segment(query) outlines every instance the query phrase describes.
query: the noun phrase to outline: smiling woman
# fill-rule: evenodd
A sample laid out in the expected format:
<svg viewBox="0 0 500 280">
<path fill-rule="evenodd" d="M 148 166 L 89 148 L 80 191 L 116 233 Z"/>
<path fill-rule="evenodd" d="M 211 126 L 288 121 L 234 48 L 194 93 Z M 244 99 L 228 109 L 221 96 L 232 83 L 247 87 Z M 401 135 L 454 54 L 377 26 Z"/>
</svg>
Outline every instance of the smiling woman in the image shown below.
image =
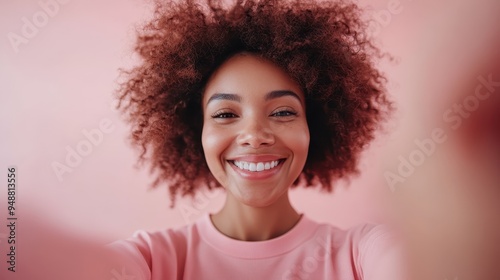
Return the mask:
<svg viewBox="0 0 500 280">
<path fill-rule="evenodd" d="M 365 31 L 367 24 L 360 19 L 361 11 L 357 6 L 346 1 L 321 2 L 311 1 L 237 1 L 232 7 L 225 7 L 217 1 L 157 1 L 154 19 L 149 22 L 139 34 L 136 49 L 144 63 L 126 72 L 127 78 L 119 92 L 119 106 L 125 114 L 132 129 L 131 139 L 133 144 L 141 149 L 140 163 L 150 163 L 153 170 L 158 174 L 152 186 L 168 185 L 171 196 L 171 207 L 175 206 L 176 195 L 194 195 L 198 189 L 207 187 L 211 189 L 222 187 L 210 171 L 204 157 L 204 150 L 200 141 L 204 117 L 201 113 L 203 94 L 208 81 L 219 67 L 231 57 L 239 53 L 250 53 L 267 61 L 283 71 L 289 79 L 295 83 L 295 94 L 302 93 L 311 140 L 306 163 L 302 173 L 292 186 L 321 186 L 324 190 L 331 191 L 333 181 L 358 173 L 357 164 L 360 152 L 373 138 L 380 121 L 384 119 L 391 110 L 391 104 L 386 97 L 385 78 L 375 67 L 375 59 L 383 54 L 368 40 Z M 263 76 L 256 84 L 270 83 L 268 77 Z"/>
<path fill-rule="evenodd" d="M 225 235 L 242 240 L 264 240 L 278 236 L 293 226 L 299 218 L 298 213 L 292 208 L 288 199 L 288 189 L 299 176 L 305 165 L 309 144 L 309 132 L 306 117 L 304 95 L 296 82 L 277 66 L 252 54 L 240 54 L 231 58 L 216 71 L 208 82 L 203 97 L 204 124 L 202 134 L 202 144 L 208 167 L 216 179 L 227 190 L 226 207 L 212 217 L 214 223 Z M 244 228 L 257 222 L 262 224 L 268 223 L 266 231 L 261 227 Z M 257 212 L 252 209 L 259 208 Z"/>
<path fill-rule="evenodd" d="M 159 174 L 152 186 L 163 184 L 169 187 L 173 208 L 177 194 L 192 195 L 203 188 L 224 188 L 226 195 L 225 204 L 219 212 L 207 214 L 198 221 L 180 228 L 154 232 L 139 231 L 133 238 L 116 242 L 111 246 L 127 260 L 127 266 L 146 279 L 401 279 L 395 259 L 399 254 L 394 238 L 384 226 L 364 225 L 344 231 L 331 225 L 317 223 L 293 208 L 288 197 L 289 188 L 317 186 L 330 192 L 336 180 L 356 174 L 360 152 L 373 139 L 376 129 L 392 108 L 386 96 L 384 77 L 374 67 L 374 59 L 382 54 L 367 39 L 365 32 L 366 24 L 360 20 L 360 11 L 356 5 L 345 1 L 328 2 L 263 0 L 259 1 L 239 1 L 227 7 L 216 1 L 157 2 L 155 17 L 139 35 L 137 49 L 143 60 L 140 65 L 128 72 L 128 79 L 119 92 L 120 106 L 132 128 L 132 143 L 141 148 L 140 162 L 149 162 Z"/>
</svg>

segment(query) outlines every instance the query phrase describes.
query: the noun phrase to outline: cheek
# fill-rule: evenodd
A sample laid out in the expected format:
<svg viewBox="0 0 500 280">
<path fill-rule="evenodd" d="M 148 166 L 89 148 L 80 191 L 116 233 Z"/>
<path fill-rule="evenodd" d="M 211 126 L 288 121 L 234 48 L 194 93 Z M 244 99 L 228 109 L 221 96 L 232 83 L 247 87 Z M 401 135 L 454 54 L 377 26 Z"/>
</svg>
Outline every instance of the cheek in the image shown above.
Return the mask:
<svg viewBox="0 0 500 280">
<path fill-rule="evenodd" d="M 292 130 L 292 129 L 288 130 L 287 134 L 287 139 L 289 139 L 289 145 L 293 150 L 296 158 L 301 158 L 305 161 L 307 157 L 310 141 L 310 136 L 308 127 L 306 122 L 299 126 Z"/>
<path fill-rule="evenodd" d="M 205 126 L 202 131 L 202 143 L 203 149 L 207 163 L 212 172 L 214 171 L 213 168 L 215 168 L 220 162 L 221 155 L 227 146 L 228 138 L 227 134 L 210 126 Z"/>
<path fill-rule="evenodd" d="M 206 160 L 210 167 L 210 163 L 212 159 L 212 155 L 216 149 L 217 141 L 217 135 L 213 133 L 211 133 L 210 129 L 203 128 L 202 135 L 202 145 Z"/>
</svg>

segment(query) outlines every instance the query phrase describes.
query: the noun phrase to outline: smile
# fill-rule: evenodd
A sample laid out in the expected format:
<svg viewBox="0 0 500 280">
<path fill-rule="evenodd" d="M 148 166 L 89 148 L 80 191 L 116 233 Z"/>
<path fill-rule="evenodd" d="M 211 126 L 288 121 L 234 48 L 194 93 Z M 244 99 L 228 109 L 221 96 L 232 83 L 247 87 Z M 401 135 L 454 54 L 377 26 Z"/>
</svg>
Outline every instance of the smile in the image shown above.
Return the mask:
<svg viewBox="0 0 500 280">
<path fill-rule="evenodd" d="M 279 165 L 280 161 L 280 160 L 271 161 L 267 162 L 256 162 L 236 161 L 236 160 L 232 162 L 235 166 L 242 170 L 244 170 L 252 172 L 259 172 L 272 169 Z"/>
</svg>

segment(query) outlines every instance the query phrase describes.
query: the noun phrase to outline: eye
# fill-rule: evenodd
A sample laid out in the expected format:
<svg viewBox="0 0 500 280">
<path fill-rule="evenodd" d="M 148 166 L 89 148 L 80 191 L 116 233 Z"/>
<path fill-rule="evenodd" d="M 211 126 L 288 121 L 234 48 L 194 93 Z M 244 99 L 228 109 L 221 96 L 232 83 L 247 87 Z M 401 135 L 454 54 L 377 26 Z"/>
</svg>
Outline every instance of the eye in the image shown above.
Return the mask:
<svg viewBox="0 0 500 280">
<path fill-rule="evenodd" d="M 235 118 L 238 116 L 233 113 L 225 111 L 218 111 L 211 115 L 212 118 L 217 119 L 222 119 Z"/>
<path fill-rule="evenodd" d="M 285 117 L 296 116 L 297 114 L 296 112 L 290 109 L 281 109 L 271 114 L 271 116 L 280 117 Z"/>
</svg>

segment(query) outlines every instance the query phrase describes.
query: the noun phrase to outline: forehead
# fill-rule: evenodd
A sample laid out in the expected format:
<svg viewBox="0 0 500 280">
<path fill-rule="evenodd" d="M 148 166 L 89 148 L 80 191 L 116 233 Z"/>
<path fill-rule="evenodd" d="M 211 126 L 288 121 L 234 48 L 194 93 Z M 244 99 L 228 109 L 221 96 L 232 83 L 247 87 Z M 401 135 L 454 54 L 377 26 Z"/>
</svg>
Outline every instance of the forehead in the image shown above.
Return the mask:
<svg viewBox="0 0 500 280">
<path fill-rule="evenodd" d="M 219 93 L 228 93 L 242 95 L 243 99 L 245 95 L 250 94 L 254 96 L 267 93 L 271 91 L 280 90 L 289 90 L 295 92 L 303 102 L 304 97 L 300 86 L 283 70 L 280 67 L 269 61 L 251 54 L 239 54 L 230 58 L 215 71 L 208 81 L 203 94 L 203 103 L 205 104 L 212 94 Z"/>
</svg>

